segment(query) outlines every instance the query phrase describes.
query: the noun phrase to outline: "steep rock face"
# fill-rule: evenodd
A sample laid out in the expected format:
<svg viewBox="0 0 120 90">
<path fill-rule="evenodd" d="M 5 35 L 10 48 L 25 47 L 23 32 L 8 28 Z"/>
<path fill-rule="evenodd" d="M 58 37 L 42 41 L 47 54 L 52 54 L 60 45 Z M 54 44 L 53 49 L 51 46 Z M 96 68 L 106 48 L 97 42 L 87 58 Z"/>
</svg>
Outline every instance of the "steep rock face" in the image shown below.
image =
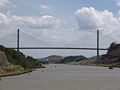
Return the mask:
<svg viewBox="0 0 120 90">
<path fill-rule="evenodd" d="M 112 56 L 120 56 L 120 44 L 118 44 L 112 43 L 110 46 L 109 51 L 108 49 L 107 55 Z"/>
<path fill-rule="evenodd" d="M 7 58 L 4 52 L 0 52 L 0 66 L 9 66 L 9 63 Z"/>
<path fill-rule="evenodd" d="M 116 63 L 120 62 L 120 44 L 118 44 L 112 43 L 109 48 L 108 52 L 106 54 L 102 55 L 100 62 L 99 60 L 98 63 L 107 64 Z"/>
</svg>

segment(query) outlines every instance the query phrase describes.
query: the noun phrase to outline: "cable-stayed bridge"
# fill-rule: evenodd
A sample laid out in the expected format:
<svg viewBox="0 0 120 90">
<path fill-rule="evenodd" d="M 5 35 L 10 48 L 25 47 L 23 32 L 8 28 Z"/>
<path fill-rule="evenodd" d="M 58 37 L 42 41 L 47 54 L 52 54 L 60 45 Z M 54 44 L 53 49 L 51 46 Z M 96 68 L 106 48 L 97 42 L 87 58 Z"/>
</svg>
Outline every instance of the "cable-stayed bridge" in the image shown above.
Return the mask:
<svg viewBox="0 0 120 90">
<path fill-rule="evenodd" d="M 21 49 L 56 49 L 61 50 L 59 49 L 66 50 L 64 49 L 73 50 L 96 50 L 97 52 L 97 57 L 99 60 L 99 51 L 108 50 L 108 48 L 105 48 L 104 43 L 109 43 L 109 45 L 111 40 L 114 41 L 115 41 L 114 39 L 112 40 L 113 39 L 109 37 L 107 40 L 106 35 L 102 35 L 98 32 L 100 31 L 98 29 L 97 32 L 87 33 L 86 35 L 82 34 L 82 36 L 79 36 L 81 37 L 69 43 L 66 43 L 62 46 L 58 46 L 51 44 L 52 40 L 48 42 L 42 39 L 37 39 L 33 36 L 25 32 L 21 31 L 20 32 L 19 28 L 17 32 L 14 32 L 4 37 L 0 38 L 0 44 L 12 49 L 17 49 L 18 52 L 20 48 Z M 103 47 L 104 46 L 103 48 L 99 48 L 101 47 L 101 42 Z M 103 42 L 104 40 L 105 42 Z M 62 43 L 64 43 L 63 41 Z M 106 38 L 106 41 L 105 40 Z"/>
</svg>

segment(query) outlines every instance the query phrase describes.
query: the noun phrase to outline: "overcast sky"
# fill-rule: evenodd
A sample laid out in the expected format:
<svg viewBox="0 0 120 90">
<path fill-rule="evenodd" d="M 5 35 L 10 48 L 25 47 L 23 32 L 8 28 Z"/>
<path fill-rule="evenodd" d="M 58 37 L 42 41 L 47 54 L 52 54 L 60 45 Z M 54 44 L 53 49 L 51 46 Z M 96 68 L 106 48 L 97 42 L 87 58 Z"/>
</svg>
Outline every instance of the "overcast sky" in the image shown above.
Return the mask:
<svg viewBox="0 0 120 90">
<path fill-rule="evenodd" d="M 96 47 L 96 30 L 99 29 L 100 31 L 100 47 L 102 47 L 107 48 L 111 42 L 115 41 L 119 42 L 120 38 L 120 0 L 0 0 L 0 39 L 0 43 L 6 46 L 16 46 L 15 41 L 16 43 L 16 36 L 14 32 L 19 28 L 22 32 L 26 32 L 25 33 L 21 33 L 21 37 L 20 42 L 21 40 L 21 46 L 59 46 L 80 47 Z M 87 56 L 92 56 L 96 55 L 96 51 L 79 51 L 65 50 L 67 51 L 59 50 L 24 50 L 22 51 L 28 55 L 31 55 L 35 57 L 43 57 L 54 54 L 59 55 L 79 55 L 81 54 Z M 34 40 L 35 37 L 38 40 Z M 101 54 L 103 53 L 102 51 Z"/>
</svg>

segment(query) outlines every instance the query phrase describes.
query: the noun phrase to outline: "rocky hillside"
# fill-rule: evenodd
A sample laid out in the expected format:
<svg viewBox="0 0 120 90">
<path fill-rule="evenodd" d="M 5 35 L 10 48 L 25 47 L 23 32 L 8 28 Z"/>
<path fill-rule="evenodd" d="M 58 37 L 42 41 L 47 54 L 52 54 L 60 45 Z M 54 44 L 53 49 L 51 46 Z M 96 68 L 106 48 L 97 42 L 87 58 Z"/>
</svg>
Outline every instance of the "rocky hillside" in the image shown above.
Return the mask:
<svg viewBox="0 0 120 90">
<path fill-rule="evenodd" d="M 120 62 L 120 44 L 112 43 L 109 48 L 108 52 L 106 54 L 102 55 L 100 62 L 99 60 L 98 63 L 105 64 L 109 64 L 116 63 Z"/>
<path fill-rule="evenodd" d="M 5 53 L 1 53 L 0 56 L 0 62 L 5 65 L 9 64 L 8 63 L 8 62 L 13 65 L 17 65 L 21 66 L 25 68 L 32 68 L 43 67 L 43 65 L 41 64 L 42 63 L 32 57 L 28 56 L 25 56 L 22 52 L 18 52 L 15 50 L 10 49 L 3 47 L 5 46 L 0 45 L 0 52 L 4 52 Z"/>
</svg>

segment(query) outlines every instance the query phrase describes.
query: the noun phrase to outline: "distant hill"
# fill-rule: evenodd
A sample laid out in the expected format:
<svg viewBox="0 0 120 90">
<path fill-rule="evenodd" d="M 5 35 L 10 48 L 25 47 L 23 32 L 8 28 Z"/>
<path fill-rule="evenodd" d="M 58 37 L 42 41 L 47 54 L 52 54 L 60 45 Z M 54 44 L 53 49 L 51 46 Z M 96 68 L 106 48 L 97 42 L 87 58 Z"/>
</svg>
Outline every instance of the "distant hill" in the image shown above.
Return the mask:
<svg viewBox="0 0 120 90">
<path fill-rule="evenodd" d="M 59 63 L 64 57 L 56 55 L 51 55 L 53 56 L 50 56 L 40 59 L 41 62 L 46 63 Z"/>
<path fill-rule="evenodd" d="M 89 57 L 88 60 L 97 60 L 97 56 L 92 56 L 94 57 Z M 103 55 L 99 55 L 100 60 L 102 56 Z"/>
<path fill-rule="evenodd" d="M 83 56 L 79 55 L 81 56 L 70 56 L 64 57 L 55 55 L 51 55 L 53 56 L 50 56 L 40 59 L 41 62 L 46 63 L 57 63 L 66 64 L 70 62 L 77 62 L 83 60 L 87 60 L 87 58 Z"/>
<path fill-rule="evenodd" d="M 64 64 L 72 62 L 78 62 L 82 60 L 87 60 L 87 58 L 81 55 L 79 56 L 68 56 L 61 60 L 60 63 L 64 63 Z"/>
</svg>

